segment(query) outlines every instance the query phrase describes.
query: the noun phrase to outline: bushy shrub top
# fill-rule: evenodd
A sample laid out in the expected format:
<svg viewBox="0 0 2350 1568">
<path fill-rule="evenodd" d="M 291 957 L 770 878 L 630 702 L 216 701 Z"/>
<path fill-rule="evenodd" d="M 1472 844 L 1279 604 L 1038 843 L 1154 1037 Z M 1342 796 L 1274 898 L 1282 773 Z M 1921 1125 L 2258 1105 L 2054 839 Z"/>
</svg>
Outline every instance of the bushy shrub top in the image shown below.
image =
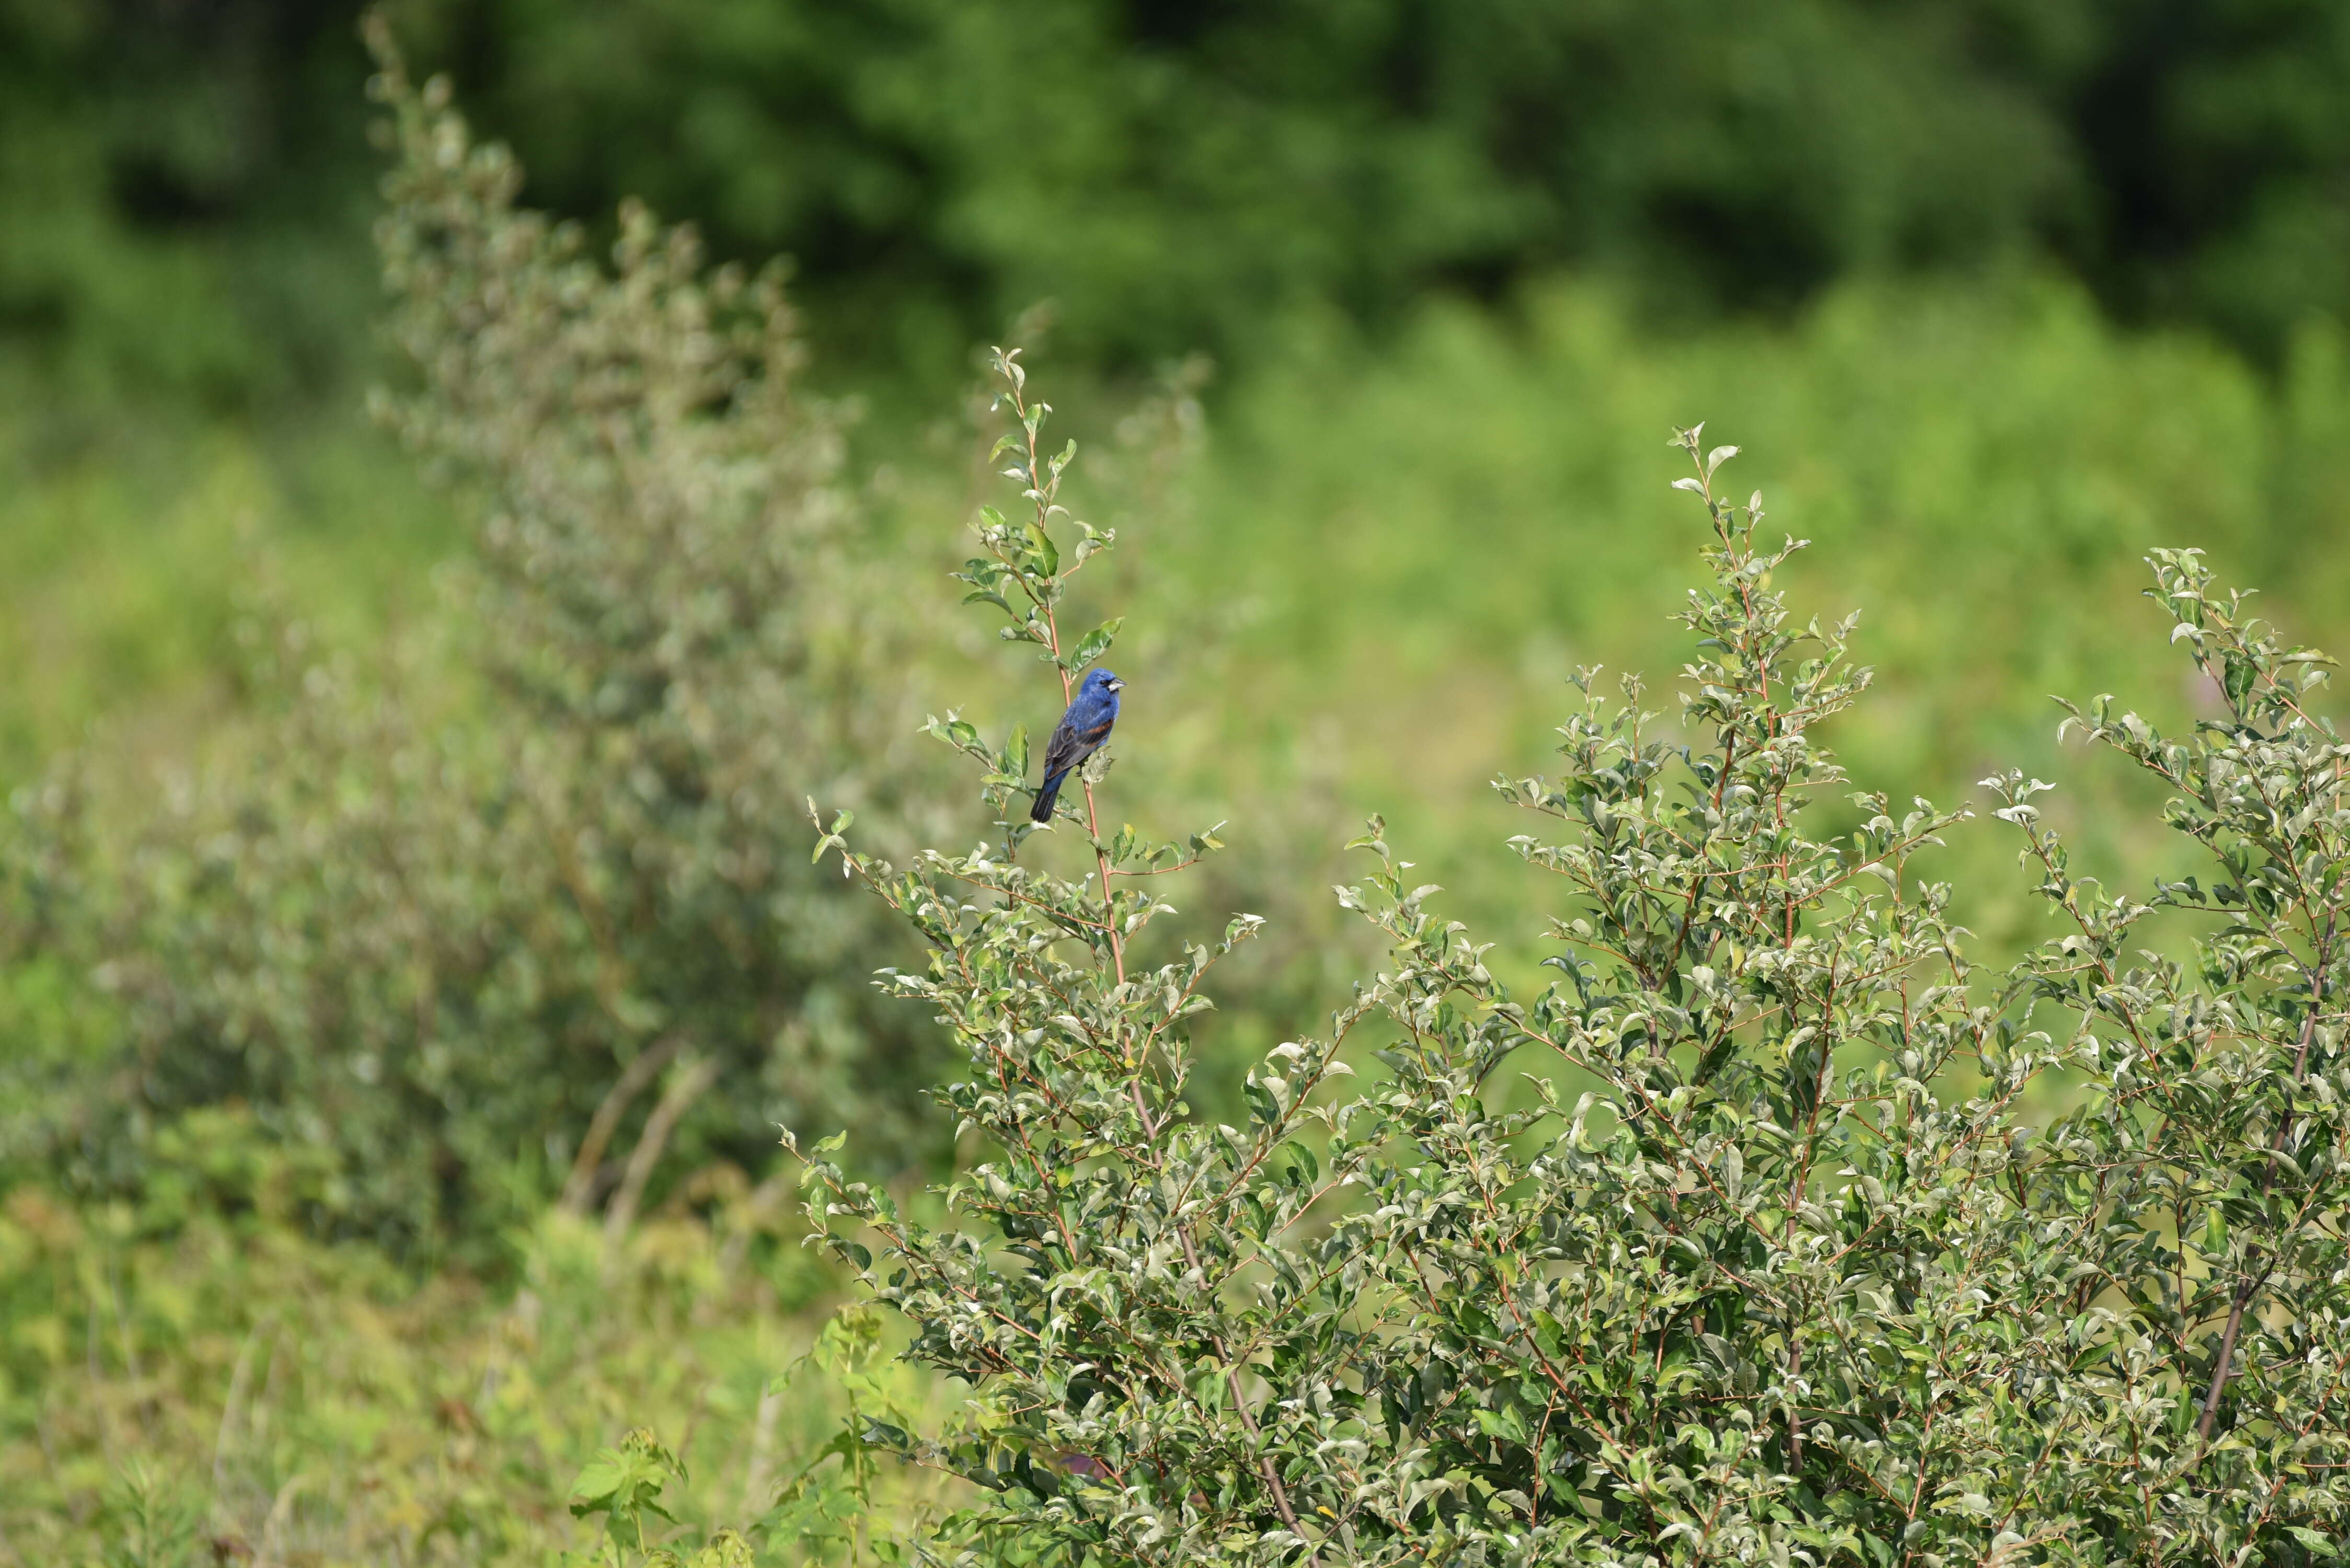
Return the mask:
<svg viewBox="0 0 2350 1568">
<path fill-rule="evenodd" d="M 2210 691 L 2215 716 L 2174 737 L 2101 698 L 2072 721 L 2177 792 L 2169 821 L 2210 853 L 2213 875 L 2124 898 L 2075 876 L 2033 800 L 2049 786 L 2010 773 L 1984 781 L 2066 932 L 2005 973 L 1978 972 L 1921 858 L 1968 813 L 1857 794 L 1858 828 L 1823 838 L 1814 803 L 1850 789 L 1817 732 L 1866 690 L 1846 622 L 1800 618 L 1783 587 L 1798 540 L 1767 545 L 1760 494 L 1739 504 L 1696 428 L 1678 434 L 1710 532 L 1676 719 L 1648 711 L 1637 679 L 1613 701 L 1584 670 L 1554 776 L 1497 782 L 1542 827 L 1512 844 L 1554 890 L 1556 982 L 1515 995 L 1372 823 L 1367 877 L 1337 893 L 1385 934 L 1388 961 L 1318 1038 L 1280 1044 L 1248 1076 L 1246 1125 L 1213 1125 L 1190 1113 L 1191 1036 L 1214 963 L 1257 924 L 1241 916 L 1220 945 L 1153 948 L 1170 879 L 1214 841 L 1167 846 L 1113 822 L 1093 792 L 1045 838 L 1023 826 L 1024 736 L 993 744 L 952 715 L 932 728 L 976 764 L 1002 841 L 895 867 L 850 850 L 839 820 L 823 842 L 931 944 L 928 968 L 887 981 L 941 1017 L 966 1059 L 938 1101 L 984 1151 L 929 1226 L 812 1150 L 810 1216 L 914 1332 L 912 1355 L 970 1384 L 966 1417 L 943 1433 L 873 1436 L 992 1490 L 957 1525 L 971 1559 L 1106 1563 L 2293 1563 L 2323 1561 L 2350 1524 L 2343 1217 L 2345 774 L 2350 750 L 2311 701 L 2324 661 L 2278 641 L 2191 552 L 2158 552 L 2153 594 Z M 1031 512 L 983 519 L 969 579 L 1065 680 L 1107 645 L 1055 623 L 1067 576 L 1108 540 L 1064 514 L 1019 365 L 1001 367 L 1024 425 L 1009 469 Z M 2158 912 L 2182 921 L 2191 959 L 2146 948 Z"/>
</svg>

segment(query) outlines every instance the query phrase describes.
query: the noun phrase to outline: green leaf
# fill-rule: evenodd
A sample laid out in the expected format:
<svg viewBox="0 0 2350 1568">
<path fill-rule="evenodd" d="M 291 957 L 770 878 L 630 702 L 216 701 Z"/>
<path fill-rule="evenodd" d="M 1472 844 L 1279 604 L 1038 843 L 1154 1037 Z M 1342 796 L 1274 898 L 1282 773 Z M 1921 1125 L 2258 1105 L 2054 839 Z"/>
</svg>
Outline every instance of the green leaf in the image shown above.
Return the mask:
<svg viewBox="0 0 2350 1568">
<path fill-rule="evenodd" d="M 1068 653 L 1063 661 L 1064 667 L 1073 672 L 1083 669 L 1100 658 L 1111 646 L 1123 622 L 1123 618 L 1113 618 L 1087 632 Z"/>
<path fill-rule="evenodd" d="M 619 1448 L 603 1449 L 583 1468 L 571 1487 L 570 1511 L 576 1518 L 600 1511 L 608 1514 L 608 1527 L 616 1532 L 624 1526 L 638 1526 L 637 1514 L 649 1511 L 665 1519 L 671 1518 L 658 1500 L 668 1480 L 684 1479 L 683 1466 L 647 1429 L 630 1431 Z"/>
<path fill-rule="evenodd" d="M 2233 650 L 2225 655 L 2223 662 L 2223 690 L 2230 708 L 2241 711 L 2245 698 L 2256 681 L 2258 671 L 2252 661 Z"/>
<path fill-rule="evenodd" d="M 1039 565 L 1040 575 L 1050 577 L 1058 573 L 1060 558 L 1058 548 L 1047 531 L 1032 520 L 1024 525 L 1024 532 L 1032 550 Z"/>
</svg>

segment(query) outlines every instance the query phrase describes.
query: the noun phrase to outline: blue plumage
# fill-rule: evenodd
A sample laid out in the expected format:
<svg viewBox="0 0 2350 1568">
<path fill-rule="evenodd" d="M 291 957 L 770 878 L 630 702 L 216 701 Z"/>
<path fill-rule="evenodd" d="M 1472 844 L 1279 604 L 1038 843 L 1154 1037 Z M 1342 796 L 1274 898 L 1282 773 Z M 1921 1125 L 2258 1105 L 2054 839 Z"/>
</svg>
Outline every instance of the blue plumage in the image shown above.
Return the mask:
<svg viewBox="0 0 2350 1568">
<path fill-rule="evenodd" d="M 1125 683 L 1107 670 L 1097 668 L 1087 671 L 1049 741 L 1045 754 L 1044 777 L 1031 814 L 1032 821 L 1042 824 L 1051 820 L 1059 790 L 1066 776 L 1107 740 L 1119 712 L 1118 694 Z"/>
</svg>

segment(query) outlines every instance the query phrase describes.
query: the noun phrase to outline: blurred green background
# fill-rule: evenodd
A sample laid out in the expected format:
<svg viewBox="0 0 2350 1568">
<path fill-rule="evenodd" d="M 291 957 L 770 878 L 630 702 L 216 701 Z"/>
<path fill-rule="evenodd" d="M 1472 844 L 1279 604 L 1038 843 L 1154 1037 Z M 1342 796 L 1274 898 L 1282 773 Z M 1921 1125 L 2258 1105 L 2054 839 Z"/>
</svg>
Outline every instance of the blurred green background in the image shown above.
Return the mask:
<svg viewBox="0 0 2350 1568">
<path fill-rule="evenodd" d="M 720 257 L 790 256 L 819 385 L 865 400 L 859 462 L 933 472 L 977 344 L 1050 301 L 1043 367 L 1087 386 L 1133 385 L 1180 356 L 1211 356 L 1210 444 L 1162 558 L 1251 656 L 1243 687 L 1205 694 L 1236 744 L 1306 746 L 1317 716 L 1347 734 L 1348 789 L 1466 798 L 1489 768 L 1524 764 L 1567 660 L 1670 667 L 1663 632 L 1690 542 L 1660 500 L 1667 422 L 1709 418 L 1789 526 L 1823 545 L 1814 601 L 1865 607 L 1890 683 L 1861 755 L 1944 794 L 2043 735 L 2043 692 L 2095 681 L 2149 541 L 2204 543 L 2310 637 L 2334 633 L 2343 559 L 2339 323 L 2350 301 L 2350 12 L 2323 0 L 1960 0 L 1770 5 L 1490 0 L 1275 5 L 784 0 L 414 0 L 394 13 L 419 67 L 449 70 L 477 124 L 513 143 L 530 174 L 525 198 L 605 233 L 624 193 L 699 225 Z M 127 721 L 135 750 L 167 757 L 219 711 L 241 536 L 258 538 L 319 624 L 359 637 L 399 611 L 462 535 L 358 411 L 382 363 L 369 230 L 375 175 L 352 5 L 279 0 L 16 0 L 0 9 L 0 552 L 10 680 L 0 692 L 0 776 L 21 782 L 100 717 Z M 1972 626 L 1977 668 L 1926 668 L 1947 627 Z M 1453 732 L 1442 745 L 1389 743 L 1433 712 Z"/>
<path fill-rule="evenodd" d="M 421 67 L 448 69 L 471 115 L 523 158 L 529 202 L 608 230 L 624 193 L 699 225 L 720 257 L 791 256 L 820 385 L 866 398 L 865 459 L 909 461 L 971 376 L 971 348 L 1049 300 L 1047 367 L 1114 383 L 1199 351 L 1217 365 L 1195 525 L 1171 546 L 1260 615 L 1264 680 L 1301 680 L 1335 709 L 1404 671 L 1367 669 L 1336 623 L 1379 619 L 1378 641 L 1419 682 L 1473 678 L 1480 710 L 1513 710 L 1530 664 L 1656 654 L 1652 609 L 1686 556 L 1653 506 L 1665 421 L 1699 418 L 1745 446 L 1787 524 L 1835 547 L 1821 590 L 1864 591 L 1894 670 L 1941 613 L 1996 616 L 1964 695 L 1909 689 L 1886 759 L 1953 777 L 2012 737 L 2013 691 L 2088 673 L 2098 616 L 2054 607 L 2126 581 L 2150 538 L 2208 543 L 2314 635 L 2330 629 L 2339 559 L 2334 328 L 2350 301 L 2350 13 L 2324 0 L 1960 0 L 1770 5 L 1502 0 L 1282 5 L 777 0 L 417 0 L 394 13 Z M 162 738 L 213 693 L 238 529 L 267 536 L 327 621 L 388 615 L 457 535 L 356 411 L 380 364 L 369 229 L 375 176 L 352 5 L 279 0 L 12 0 L 0 16 L 0 535 L 11 611 L 0 772 L 19 780 L 96 715 L 138 711 Z M 1451 749 L 1451 787 L 1511 759 Z M 1300 565 L 1336 560 L 1360 595 L 1324 592 Z"/>
<path fill-rule="evenodd" d="M 2106 761 L 2058 747 L 2049 695 L 2111 692 L 2168 723 L 2205 701 L 2138 594 L 2150 545 L 2201 545 L 2298 639 L 2350 647 L 2350 12 L 2329 0 L 1333 0 L 1318 4 L 1056 0 L 409 0 L 390 12 L 403 44 L 529 171 L 524 198 L 609 240 L 623 195 L 698 225 L 718 258 L 790 257 L 816 389 L 856 403 L 849 473 L 873 498 L 867 545 L 917 615 L 948 626 L 947 566 L 973 499 L 973 346 L 1028 333 L 1038 381 L 1090 441 L 1176 366 L 1205 364 L 1204 436 L 1170 473 L 1089 493 L 1128 532 L 1115 576 L 1130 701 L 1119 757 L 1148 808 L 1220 818 L 1303 936 L 1244 975 L 1225 1033 L 1233 1050 L 1314 1026 L 1359 958 L 1322 899 L 1351 816 L 1372 810 L 1522 972 L 1540 952 L 1541 898 L 1497 846 L 1514 824 L 1482 781 L 1540 769 L 1575 664 L 1644 670 L 1666 710 L 1698 528 L 1664 438 L 1690 420 L 1747 452 L 1728 472 L 1814 548 L 1787 587 L 1805 613 L 1856 609 L 1879 689 L 1836 736 L 1859 784 L 1952 802 L 2007 764 L 2063 784 L 2052 811 L 2095 869 L 2138 877 L 2173 864 L 2151 795 Z M 130 811 L 245 739 L 256 695 L 238 632 L 262 592 L 326 645 L 362 653 L 440 611 L 435 566 L 467 549 L 470 519 L 365 417 L 366 389 L 405 374 L 380 338 L 376 181 L 355 5 L 317 0 L 0 0 L 0 787 L 33 787 L 70 752 Z M 733 1188 L 647 1231 L 615 1291 L 525 1183 L 497 1223 L 489 1281 L 309 1236 L 276 1192 L 292 1153 L 255 1146 L 235 1106 L 154 1135 L 151 1158 L 244 1198 L 211 1220 L 157 1221 L 148 1198 L 62 1196 L 39 1168 L 0 1165 L 0 1542 L 129 1542 L 135 1519 L 181 1519 L 186 1549 L 303 1514 L 282 1490 L 327 1454 L 345 1561 L 392 1538 L 519 1561 L 559 1537 L 566 1466 L 635 1417 L 711 1423 L 738 1452 L 783 1441 L 756 1386 L 826 1283 L 729 1238 L 782 1223 Z M 905 664 L 914 706 L 1046 724 L 983 638 L 959 628 Z M 1996 825 L 1972 824 L 1940 860 L 1991 954 L 2046 934 Z M 35 953 L 0 996 L 1 1048 L 65 1061 L 107 1027 Z M 731 1378 L 718 1398 L 608 1348 L 663 1334 Z M 610 1378 L 574 1406 L 531 1381 L 575 1376 L 586 1357 Z M 124 1466 L 141 1444 L 181 1463 L 140 1479 Z M 573 1329 L 515 1327 L 523 1295 Z"/>
</svg>

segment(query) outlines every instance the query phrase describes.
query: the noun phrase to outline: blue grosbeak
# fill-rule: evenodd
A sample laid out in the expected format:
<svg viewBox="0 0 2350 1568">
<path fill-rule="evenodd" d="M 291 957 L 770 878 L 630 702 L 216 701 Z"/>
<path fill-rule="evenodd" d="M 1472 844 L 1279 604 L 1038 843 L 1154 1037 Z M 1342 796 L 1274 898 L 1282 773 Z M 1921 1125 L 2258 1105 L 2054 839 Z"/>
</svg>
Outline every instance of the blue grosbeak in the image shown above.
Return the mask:
<svg viewBox="0 0 2350 1568">
<path fill-rule="evenodd" d="M 1106 669 L 1097 668 L 1087 672 L 1068 707 L 1050 738 L 1044 757 L 1044 777 L 1031 813 L 1032 821 L 1042 824 L 1051 820 L 1059 790 L 1066 776 L 1107 740 L 1120 710 L 1118 694 L 1125 683 Z"/>
</svg>

